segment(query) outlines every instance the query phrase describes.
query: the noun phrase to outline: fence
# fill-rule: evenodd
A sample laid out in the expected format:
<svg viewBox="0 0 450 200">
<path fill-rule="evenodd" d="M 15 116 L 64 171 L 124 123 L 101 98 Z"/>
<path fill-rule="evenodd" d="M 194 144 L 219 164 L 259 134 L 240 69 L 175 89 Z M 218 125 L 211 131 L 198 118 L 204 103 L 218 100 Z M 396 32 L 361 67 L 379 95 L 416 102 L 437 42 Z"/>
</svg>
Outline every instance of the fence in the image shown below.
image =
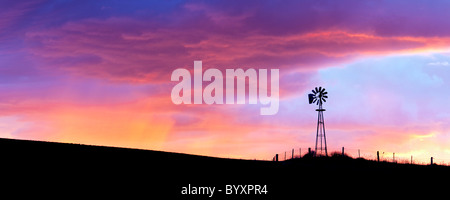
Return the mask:
<svg viewBox="0 0 450 200">
<path fill-rule="evenodd" d="M 441 165 L 450 166 L 450 159 L 430 157 L 426 158 L 421 157 L 417 157 L 399 152 L 400 153 L 377 150 L 379 151 L 371 151 L 359 149 L 347 148 L 343 147 L 338 149 L 334 148 L 327 150 L 328 157 L 334 154 L 344 154 L 347 156 L 354 158 L 362 158 L 368 160 L 383 162 L 389 162 L 405 164 L 414 164 L 423 165 L 436 164 Z M 312 154 L 315 148 L 293 148 L 292 150 L 277 153 L 272 159 L 274 161 L 283 161 L 293 159 L 300 158 L 304 156 L 310 152 L 310 150 Z M 318 151 L 315 155 L 321 155 Z M 322 154 L 325 155 L 325 153 L 323 150 Z"/>
</svg>

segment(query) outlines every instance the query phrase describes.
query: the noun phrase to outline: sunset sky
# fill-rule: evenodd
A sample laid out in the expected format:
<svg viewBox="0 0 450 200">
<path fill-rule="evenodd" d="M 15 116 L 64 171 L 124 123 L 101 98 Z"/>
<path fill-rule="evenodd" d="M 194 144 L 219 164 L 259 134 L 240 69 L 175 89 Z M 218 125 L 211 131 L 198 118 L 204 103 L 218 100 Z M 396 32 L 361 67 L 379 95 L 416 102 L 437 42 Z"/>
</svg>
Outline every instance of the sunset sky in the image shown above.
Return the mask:
<svg viewBox="0 0 450 200">
<path fill-rule="evenodd" d="M 329 151 L 345 148 L 374 154 L 378 150 L 426 161 L 433 155 L 437 161 L 450 161 L 450 1 L 190 1 L 0 1 L 0 137 L 138 148 L 223 157 L 254 159 L 271 159 L 274 155 L 291 149 L 314 147 L 317 118 L 316 105 L 309 105 L 307 96 L 315 86 L 325 87 L 329 94 L 324 113 Z M 203 60 L 203 69 L 214 68 L 224 71 L 228 68 L 280 69 L 280 106 L 277 115 L 260 116 L 261 105 L 174 105 L 171 100 L 171 90 L 178 83 L 170 81 L 171 72 L 179 67 L 193 70 L 194 60 Z"/>
</svg>

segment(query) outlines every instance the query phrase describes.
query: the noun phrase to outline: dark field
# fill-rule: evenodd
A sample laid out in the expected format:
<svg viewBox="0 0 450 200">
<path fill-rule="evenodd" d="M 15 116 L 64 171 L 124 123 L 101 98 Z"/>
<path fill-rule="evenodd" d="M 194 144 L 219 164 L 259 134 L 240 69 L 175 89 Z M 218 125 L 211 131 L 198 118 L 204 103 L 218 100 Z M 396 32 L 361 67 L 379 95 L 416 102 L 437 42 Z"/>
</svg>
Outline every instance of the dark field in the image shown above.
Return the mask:
<svg viewBox="0 0 450 200">
<path fill-rule="evenodd" d="M 139 197 L 143 199 L 217 199 L 221 198 L 232 199 L 303 199 L 327 197 L 344 197 L 351 196 L 358 197 L 358 194 L 366 194 L 372 197 L 413 196 L 418 193 L 435 194 L 444 191 L 433 188 L 435 184 L 447 185 L 450 174 L 450 167 L 434 165 L 428 166 L 377 162 L 338 156 L 304 158 L 279 162 L 246 160 L 226 159 L 174 153 L 145 150 L 46 142 L 6 139 L 0 139 L 0 150 L 3 190 L 20 195 L 37 195 L 67 197 L 75 196 L 84 198 L 89 197 L 125 197 Z M 225 195 L 225 185 L 267 185 L 267 194 L 254 194 L 254 191 L 246 191 L 250 194 Z M 189 184 L 196 186 L 206 186 L 224 190 L 214 194 L 211 198 L 206 195 L 181 195 L 181 189 Z"/>
</svg>

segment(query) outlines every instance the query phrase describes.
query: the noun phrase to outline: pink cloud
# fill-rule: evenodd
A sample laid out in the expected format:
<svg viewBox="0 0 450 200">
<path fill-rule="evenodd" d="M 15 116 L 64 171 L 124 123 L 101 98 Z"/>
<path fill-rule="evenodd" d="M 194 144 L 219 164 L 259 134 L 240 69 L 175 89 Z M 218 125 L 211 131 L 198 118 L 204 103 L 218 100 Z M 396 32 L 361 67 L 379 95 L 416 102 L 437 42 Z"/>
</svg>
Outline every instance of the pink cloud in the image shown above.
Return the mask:
<svg viewBox="0 0 450 200">
<path fill-rule="evenodd" d="M 299 70 L 315 70 L 333 63 L 342 63 L 356 58 L 362 55 L 381 54 L 388 54 L 394 51 L 410 51 L 428 47 L 427 41 L 420 39 L 390 37 L 386 38 L 364 34 L 349 33 L 340 31 L 300 34 L 288 36 L 269 36 L 256 34 L 244 35 L 240 37 L 233 37 L 208 31 L 204 29 L 194 30 L 186 28 L 168 28 L 156 29 L 142 21 L 124 18 L 110 18 L 106 20 L 86 20 L 68 23 L 61 27 L 43 31 L 34 31 L 27 33 L 27 42 L 31 52 L 41 63 L 41 68 L 58 70 L 84 76 L 135 82 L 166 82 L 172 71 L 177 68 L 191 66 L 194 60 L 203 60 L 205 67 L 226 68 L 234 67 L 273 68 L 280 68 L 284 71 Z"/>
</svg>

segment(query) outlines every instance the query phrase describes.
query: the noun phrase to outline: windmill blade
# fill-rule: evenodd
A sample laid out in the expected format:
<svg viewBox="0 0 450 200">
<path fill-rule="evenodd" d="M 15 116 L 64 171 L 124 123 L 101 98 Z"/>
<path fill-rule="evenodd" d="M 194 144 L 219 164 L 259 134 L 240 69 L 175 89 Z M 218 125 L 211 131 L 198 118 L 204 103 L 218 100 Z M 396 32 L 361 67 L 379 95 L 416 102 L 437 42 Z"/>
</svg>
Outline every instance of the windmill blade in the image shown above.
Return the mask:
<svg viewBox="0 0 450 200">
<path fill-rule="evenodd" d="M 321 92 L 322 91 L 322 87 L 319 87 L 319 91 L 317 92 Z"/>
<path fill-rule="evenodd" d="M 314 90 L 311 91 L 315 94 L 318 93 Z"/>
<path fill-rule="evenodd" d="M 318 88 L 316 86 L 315 89 L 316 93 L 319 92 Z"/>
<path fill-rule="evenodd" d="M 325 92 L 325 88 L 322 88 L 321 92 L 323 92 L 321 93 Z"/>
<path fill-rule="evenodd" d="M 327 102 L 326 101 L 324 98 L 320 100 L 323 100 L 323 102 Z"/>
<path fill-rule="evenodd" d="M 317 100 L 317 98 L 314 98 L 313 102 L 314 104 Z"/>
<path fill-rule="evenodd" d="M 328 96 L 324 95 L 323 98 L 328 98 Z"/>
<path fill-rule="evenodd" d="M 327 92 L 322 93 L 325 95 L 329 93 Z"/>
</svg>

